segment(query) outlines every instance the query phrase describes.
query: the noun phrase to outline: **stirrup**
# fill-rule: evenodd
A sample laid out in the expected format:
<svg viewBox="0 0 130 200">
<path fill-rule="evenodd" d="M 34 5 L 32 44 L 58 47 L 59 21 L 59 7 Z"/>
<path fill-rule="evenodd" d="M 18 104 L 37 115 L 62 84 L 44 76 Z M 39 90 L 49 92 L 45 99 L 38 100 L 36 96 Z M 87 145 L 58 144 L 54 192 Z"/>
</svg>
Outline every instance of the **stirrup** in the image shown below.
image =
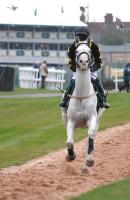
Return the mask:
<svg viewBox="0 0 130 200">
<path fill-rule="evenodd" d="M 105 101 L 100 101 L 98 105 L 99 105 L 100 108 L 106 108 L 106 109 L 110 108 L 110 104 Z"/>
<path fill-rule="evenodd" d="M 102 102 L 102 107 L 106 108 L 106 109 L 110 108 L 110 104 L 105 101 Z"/>
<path fill-rule="evenodd" d="M 106 109 L 110 108 L 110 104 L 106 102 L 105 101 L 104 106 Z"/>
<path fill-rule="evenodd" d="M 67 106 L 65 102 L 62 102 L 58 105 L 61 107 L 66 108 Z"/>
</svg>

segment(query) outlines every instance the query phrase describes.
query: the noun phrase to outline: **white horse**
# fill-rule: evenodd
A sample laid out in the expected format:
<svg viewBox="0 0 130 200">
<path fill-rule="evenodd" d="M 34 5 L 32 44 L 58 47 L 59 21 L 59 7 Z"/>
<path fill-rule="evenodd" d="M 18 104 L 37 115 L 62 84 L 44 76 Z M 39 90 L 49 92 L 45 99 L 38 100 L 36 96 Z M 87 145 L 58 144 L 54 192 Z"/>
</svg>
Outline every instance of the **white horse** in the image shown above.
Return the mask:
<svg viewBox="0 0 130 200">
<path fill-rule="evenodd" d="M 74 138 L 73 140 L 74 133 L 74 129 L 77 128 L 88 128 L 88 140 L 87 157 L 85 163 L 85 167 L 89 167 L 93 166 L 94 162 L 93 156 L 94 144 L 94 140 L 97 130 L 98 130 L 99 120 L 103 113 L 105 109 L 99 109 L 97 114 L 97 97 L 92 84 L 91 79 L 90 67 L 89 67 L 91 55 L 91 51 L 86 42 L 82 42 L 77 46 L 76 53 L 76 63 L 77 61 L 76 73 L 75 88 L 73 93 L 70 99 L 68 110 L 64 109 L 66 108 L 61 108 L 62 112 L 62 119 L 64 123 L 64 125 L 67 130 L 67 142 L 68 153 L 66 157 L 67 162 L 68 161 L 72 161 L 75 159 L 76 155 L 74 151 Z"/>
</svg>

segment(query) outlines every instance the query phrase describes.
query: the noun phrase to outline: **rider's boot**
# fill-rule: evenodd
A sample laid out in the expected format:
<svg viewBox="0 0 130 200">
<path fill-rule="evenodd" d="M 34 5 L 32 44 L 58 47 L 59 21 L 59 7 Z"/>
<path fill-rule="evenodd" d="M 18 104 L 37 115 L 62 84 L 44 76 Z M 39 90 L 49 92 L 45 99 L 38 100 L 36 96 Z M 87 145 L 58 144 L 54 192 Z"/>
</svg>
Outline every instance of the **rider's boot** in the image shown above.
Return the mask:
<svg viewBox="0 0 130 200">
<path fill-rule="evenodd" d="M 67 107 L 68 103 L 68 102 L 70 98 L 66 92 L 62 100 L 62 101 L 59 105 L 59 106 L 64 108 Z"/>
<path fill-rule="evenodd" d="M 75 80 L 73 79 L 72 78 L 68 85 L 65 91 L 65 94 L 63 98 L 61 103 L 59 105 L 60 107 L 64 107 L 62 108 L 68 107 L 68 104 L 70 99 L 69 94 L 70 96 L 73 92 L 75 85 Z"/>
<path fill-rule="evenodd" d="M 104 92 L 103 86 L 101 82 L 97 77 L 94 81 L 93 79 L 92 81 L 94 84 L 94 86 L 95 84 L 98 92 L 99 92 L 99 96 L 101 101 L 101 107 L 103 107 L 107 109 L 108 108 L 110 108 L 110 104 L 107 102 L 105 93 Z"/>
</svg>

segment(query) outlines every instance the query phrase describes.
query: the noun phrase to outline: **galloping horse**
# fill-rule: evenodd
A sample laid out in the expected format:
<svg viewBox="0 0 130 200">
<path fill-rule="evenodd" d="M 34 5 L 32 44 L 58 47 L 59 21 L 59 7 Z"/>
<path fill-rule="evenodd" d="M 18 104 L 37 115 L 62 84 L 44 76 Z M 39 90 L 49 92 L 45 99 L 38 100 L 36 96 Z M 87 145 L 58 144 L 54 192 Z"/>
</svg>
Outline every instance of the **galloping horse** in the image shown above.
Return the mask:
<svg viewBox="0 0 130 200">
<path fill-rule="evenodd" d="M 97 130 L 98 130 L 99 120 L 102 115 L 103 111 L 104 113 L 104 108 L 97 111 L 97 97 L 92 84 L 91 79 L 90 67 L 91 55 L 91 51 L 86 42 L 84 41 L 85 42 L 81 42 L 77 45 L 76 52 L 76 63 L 77 61 L 76 73 L 75 88 L 72 95 L 70 96 L 70 100 L 69 105 L 67 111 L 65 108 L 61 108 L 62 112 L 62 119 L 64 123 L 64 125 L 67 130 L 67 147 L 68 153 L 66 157 L 67 162 L 68 161 L 72 161 L 75 159 L 76 155 L 74 149 L 74 138 L 73 140 L 74 133 L 74 129 L 77 128 L 88 128 L 88 142 L 86 163 L 86 167 L 90 167 L 93 166 L 94 162 L 93 156 L 94 144 L 94 140 Z"/>
</svg>

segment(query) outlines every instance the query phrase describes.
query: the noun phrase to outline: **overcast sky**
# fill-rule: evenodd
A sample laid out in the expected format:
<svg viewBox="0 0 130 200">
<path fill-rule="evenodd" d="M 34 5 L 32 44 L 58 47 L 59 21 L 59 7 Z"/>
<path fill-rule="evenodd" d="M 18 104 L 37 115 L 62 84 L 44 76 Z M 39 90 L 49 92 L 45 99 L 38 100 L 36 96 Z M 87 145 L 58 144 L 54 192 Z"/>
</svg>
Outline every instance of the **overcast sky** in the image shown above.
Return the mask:
<svg viewBox="0 0 130 200">
<path fill-rule="evenodd" d="M 104 17 L 106 13 L 112 13 L 115 21 L 116 17 L 120 18 L 123 21 L 130 21 L 130 0 L 125 0 L 121 1 L 117 0 L 0 0 L 0 23 L 12 23 L 39 24 L 52 24 L 56 25 L 57 24 L 70 25 L 70 23 L 74 23 L 74 25 L 78 23 L 81 12 L 80 11 L 80 6 L 87 7 L 89 7 L 89 9 L 86 8 L 86 15 L 89 14 L 89 21 L 102 22 L 104 21 Z M 17 6 L 19 8 L 14 11 L 7 7 L 11 7 L 12 5 Z M 34 16 L 34 12 L 36 8 L 37 10 L 37 16 Z M 62 12 L 61 14 L 61 8 L 63 8 Z"/>
</svg>

